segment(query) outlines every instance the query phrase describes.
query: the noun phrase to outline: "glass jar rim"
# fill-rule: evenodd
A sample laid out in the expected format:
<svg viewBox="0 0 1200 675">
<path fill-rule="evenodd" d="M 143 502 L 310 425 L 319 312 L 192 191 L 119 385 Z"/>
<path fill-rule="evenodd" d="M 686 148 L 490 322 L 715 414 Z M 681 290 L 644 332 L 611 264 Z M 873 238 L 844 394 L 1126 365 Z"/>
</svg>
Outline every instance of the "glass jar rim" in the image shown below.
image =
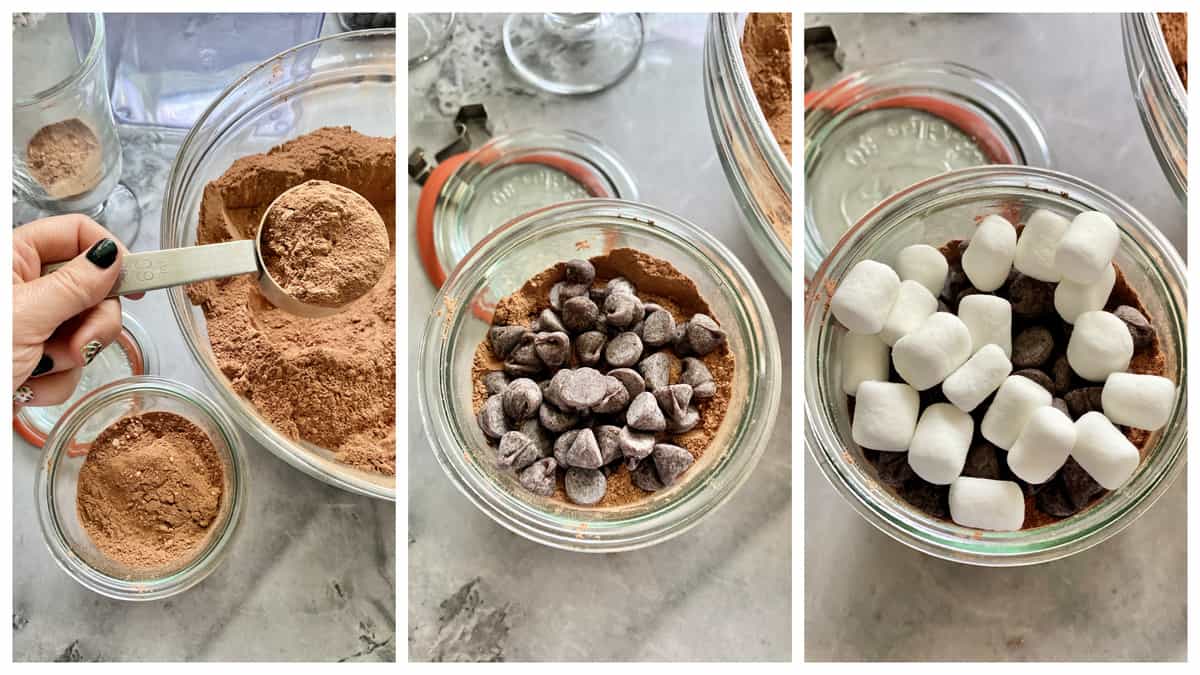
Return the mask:
<svg viewBox="0 0 1200 675">
<path fill-rule="evenodd" d="M 567 550 L 594 552 L 626 551 L 656 544 L 683 533 L 726 501 L 748 477 L 765 450 L 767 435 L 772 432 L 781 394 L 780 378 L 766 375 L 772 366 L 777 374 L 781 360 L 778 341 L 765 300 L 744 267 L 719 241 L 692 223 L 666 211 L 642 203 L 610 199 L 585 199 L 544 207 L 511 222 L 489 234 L 463 260 L 434 299 L 434 307 L 451 308 L 432 313 L 426 324 L 419 347 L 418 400 L 423 423 L 434 453 L 447 477 L 475 506 L 506 529 L 538 543 Z M 544 234 L 553 227 L 579 227 L 579 220 L 593 218 L 600 223 L 617 222 L 642 234 L 662 238 L 690 252 L 717 275 L 726 287 L 740 289 L 730 297 L 738 304 L 736 319 L 745 331 L 749 363 L 739 365 L 748 380 L 748 411 L 730 441 L 731 447 L 742 447 L 740 452 L 725 451 L 703 475 L 684 485 L 679 495 L 656 510 L 617 521 L 594 522 L 576 521 L 544 511 L 500 490 L 494 480 L 471 467 L 459 438 L 456 409 L 444 390 L 442 373 L 454 340 L 456 315 L 472 311 L 467 304 L 452 299 L 472 297 L 473 271 L 490 268 L 489 261 L 505 257 L 507 246 Z M 718 262 L 729 269 L 729 275 L 712 262 L 706 250 L 722 256 Z M 562 223 L 547 222 L 562 217 Z"/>
<path fill-rule="evenodd" d="M 1121 18 L 1123 47 L 1132 92 L 1147 136 L 1168 181 L 1181 200 L 1186 201 L 1187 187 L 1187 91 L 1176 71 L 1157 17 L 1157 13 L 1124 13 Z M 1142 67 L 1150 69 L 1149 81 L 1143 84 Z"/>
<path fill-rule="evenodd" d="M 101 60 L 105 38 L 105 26 L 103 14 L 99 12 L 86 13 L 91 16 L 94 29 L 91 42 L 85 57 L 69 75 L 57 83 L 27 97 L 14 99 L 14 108 L 24 108 L 39 105 L 65 90 L 75 85 L 94 69 Z"/>
<path fill-rule="evenodd" d="M 92 391 L 69 408 L 51 433 L 45 445 L 45 458 L 39 471 L 35 490 L 39 520 L 44 540 L 58 566 L 79 583 L 93 592 L 118 600 L 139 601 L 159 600 L 184 592 L 202 581 L 218 567 L 239 526 L 247 491 L 248 467 L 240 435 L 230 418 L 208 397 L 189 385 L 157 376 L 140 376 L 116 381 Z M 221 531 L 210 538 L 204 548 L 183 568 L 158 578 L 132 581 L 108 575 L 86 563 L 73 549 L 62 532 L 54 502 L 54 478 L 61 456 L 73 449 L 72 438 L 93 414 L 110 403 L 139 394 L 164 396 L 180 402 L 209 421 L 220 435 L 220 439 L 229 450 L 230 461 L 224 467 L 232 487 L 228 517 L 223 521 Z"/>
<path fill-rule="evenodd" d="M 853 459 L 826 414 L 825 375 L 816 372 L 831 338 L 826 306 L 831 284 L 826 277 L 839 274 L 863 252 L 854 250 L 875 233 L 897 227 L 915 215 L 957 195 L 991 189 L 997 196 L 1030 191 L 1082 209 L 1095 208 L 1112 213 L 1126 237 L 1136 245 L 1134 249 L 1154 262 L 1167 296 L 1164 303 L 1171 315 L 1162 318 L 1179 338 L 1175 355 L 1181 380 L 1186 370 L 1186 270 L 1178 254 L 1157 228 L 1121 199 L 1088 182 L 1060 172 L 1034 167 L 992 165 L 958 170 L 923 180 L 882 201 L 855 225 L 824 262 L 806 291 L 805 444 L 824 476 L 861 516 L 887 535 L 923 553 L 953 561 L 986 566 L 1025 565 L 1051 561 L 1081 552 L 1115 535 L 1152 506 L 1183 469 L 1186 458 L 1186 386 L 1179 386 L 1174 411 L 1150 458 L 1143 460 L 1134 476 L 1119 490 L 1128 490 L 1050 526 L 1006 533 L 984 532 L 905 512 L 880 486 L 860 478 Z"/>
</svg>

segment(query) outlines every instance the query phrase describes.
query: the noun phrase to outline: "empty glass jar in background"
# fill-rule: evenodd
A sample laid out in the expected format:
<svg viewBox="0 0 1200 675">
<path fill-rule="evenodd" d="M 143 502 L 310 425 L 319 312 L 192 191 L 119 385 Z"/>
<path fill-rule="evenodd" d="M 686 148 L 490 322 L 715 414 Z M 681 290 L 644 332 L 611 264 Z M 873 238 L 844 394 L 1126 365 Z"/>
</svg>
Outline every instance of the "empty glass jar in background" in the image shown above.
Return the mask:
<svg viewBox="0 0 1200 675">
<path fill-rule="evenodd" d="M 455 26 L 455 13 L 431 13 L 429 14 L 408 14 L 408 67 L 412 68 L 431 59 L 449 43 L 453 35 Z"/>
<path fill-rule="evenodd" d="M 121 183 L 121 147 L 114 124 L 106 82 L 104 21 L 101 13 L 89 14 L 14 14 L 13 37 L 13 165 L 14 191 L 26 207 L 14 206 L 14 222 L 19 223 L 47 215 L 73 212 L 86 213 L 112 230 L 126 245 L 132 245 L 140 229 L 140 210 L 136 197 Z"/>
<path fill-rule="evenodd" d="M 645 39 L 644 21 L 638 13 L 558 13 L 548 12 L 540 14 L 512 14 L 506 19 L 503 29 L 503 41 L 506 54 L 515 72 L 523 79 L 540 89 L 553 93 L 570 95 L 594 93 L 605 89 L 620 81 L 637 65 Z"/>
</svg>

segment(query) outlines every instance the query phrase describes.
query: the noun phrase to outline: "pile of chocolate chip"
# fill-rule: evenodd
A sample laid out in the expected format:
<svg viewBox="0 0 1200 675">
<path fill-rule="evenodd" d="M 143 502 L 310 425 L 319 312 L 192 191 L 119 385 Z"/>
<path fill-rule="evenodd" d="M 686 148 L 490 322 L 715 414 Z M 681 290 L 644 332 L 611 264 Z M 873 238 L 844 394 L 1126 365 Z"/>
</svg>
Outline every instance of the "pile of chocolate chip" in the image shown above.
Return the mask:
<svg viewBox="0 0 1200 675">
<path fill-rule="evenodd" d="M 666 441 L 699 425 L 701 415 L 694 402 L 716 395 L 715 379 L 700 358 L 724 345 L 727 335 L 711 317 L 700 313 L 680 325 L 669 310 L 640 298 L 634 285 L 621 276 L 595 287 L 596 271 L 590 261 L 575 259 L 565 264 L 564 278 L 549 290 L 550 307 L 542 311 L 531 328 L 520 325 L 494 325 L 487 336 L 492 353 L 505 364 L 484 376 L 488 397 L 478 415 L 478 424 L 489 440 L 497 443 L 496 466 L 517 472 L 520 484 L 537 495 L 552 496 L 556 490 L 559 469 L 565 472 L 563 483 L 568 500 L 580 505 L 597 505 L 607 492 L 607 477 L 623 462 L 630 471 L 633 484 L 650 493 L 675 483 L 694 461 L 690 451 Z"/>
</svg>

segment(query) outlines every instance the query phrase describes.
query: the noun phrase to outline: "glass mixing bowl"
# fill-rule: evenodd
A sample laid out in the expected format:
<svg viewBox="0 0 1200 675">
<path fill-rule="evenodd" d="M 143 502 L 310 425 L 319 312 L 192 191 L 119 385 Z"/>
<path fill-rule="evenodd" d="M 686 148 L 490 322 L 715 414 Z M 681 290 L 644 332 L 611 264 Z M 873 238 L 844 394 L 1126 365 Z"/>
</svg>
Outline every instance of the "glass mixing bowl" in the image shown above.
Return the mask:
<svg viewBox="0 0 1200 675">
<path fill-rule="evenodd" d="M 960 170 L 922 181 L 893 195 L 871 210 L 839 241 L 807 287 L 805 301 L 805 445 L 824 475 L 864 518 L 896 540 L 933 556 L 966 563 L 997 566 L 1023 565 L 1054 560 L 1085 550 L 1118 533 L 1152 506 L 1184 468 L 1187 437 L 1186 404 L 1186 270 L 1177 252 L 1154 225 L 1118 197 L 1072 176 L 1043 169 L 1012 166 L 987 166 Z M 1047 526 L 1015 532 L 980 531 L 930 517 L 913 507 L 876 480 L 874 470 L 851 439 L 847 399 L 841 387 L 840 347 L 845 330 L 831 317 L 830 300 L 838 282 L 857 263 L 868 258 L 891 264 L 901 248 L 918 242 L 938 246 L 951 239 L 970 237 L 978 217 L 998 212 L 1018 223 L 1039 207 L 1071 217 L 1084 210 L 1098 210 L 1111 216 L 1121 229 L 1121 244 L 1115 260 L 1138 293 L 1155 327 L 1167 362 L 1164 375 L 1180 385 L 1169 423 L 1150 437 L 1147 456 L 1127 483 L 1078 514 Z"/>
<path fill-rule="evenodd" d="M 767 306 L 751 276 L 731 252 L 702 229 L 667 212 L 640 203 L 606 199 L 589 199 L 549 206 L 521 216 L 487 236 L 460 262 L 433 302 L 437 309 L 427 321 L 420 346 L 417 388 L 422 419 L 440 465 L 457 488 L 488 516 L 521 536 L 549 546 L 578 551 L 611 552 L 650 546 L 682 533 L 731 497 L 755 467 L 773 431 L 784 377 L 778 340 Z M 618 247 L 629 247 L 666 260 L 692 279 L 726 332 L 736 362 L 731 405 L 710 447 L 680 483 L 636 504 L 600 509 L 581 508 L 533 495 L 518 484 L 514 474 L 494 469 L 494 451 L 478 427 L 471 405 L 473 352 L 486 337 L 494 302 L 518 290 L 530 277 L 568 258 L 600 254 Z"/>
<path fill-rule="evenodd" d="M 347 125 L 366 135 L 391 137 L 395 134 L 395 30 L 370 30 L 343 33 L 309 42 L 282 53 L 261 64 L 230 86 L 204 113 L 183 142 L 175 160 L 164 199 L 161 242 L 163 248 L 195 245 L 200 201 L 206 184 L 226 171 L 236 158 L 265 151 L 283 142 L 324 126 Z M 336 461 L 328 450 L 282 435 L 248 402 L 234 392 L 220 370 L 209 346 L 202 309 L 192 305 L 181 287 L 169 290 L 171 308 L 188 346 L 206 378 L 234 420 L 272 453 L 309 475 L 348 491 L 391 500 L 395 499 L 395 477 L 366 472 Z"/>
<path fill-rule="evenodd" d="M 1187 189 L 1187 91 L 1175 69 L 1155 13 L 1122 14 L 1122 37 L 1126 62 L 1133 94 L 1147 135 L 1166 176 L 1180 199 L 1186 201 Z"/>
<path fill-rule="evenodd" d="M 39 521 L 45 541 L 56 563 L 82 586 L 110 598 L 135 601 L 156 600 L 176 595 L 198 584 L 223 562 L 239 523 L 246 496 L 247 466 L 240 438 L 230 418 L 206 396 L 188 386 L 157 377 L 133 377 L 106 385 L 88 394 L 67 411 L 45 442 L 45 459 L 39 472 L 36 488 Z M 89 446 L 99 432 L 126 415 L 157 411 L 171 412 L 189 420 L 208 435 L 220 458 L 224 474 L 223 499 L 206 541 L 191 557 L 169 568 L 149 571 L 131 569 L 107 557 L 95 546 L 79 521 L 76 506 L 77 481 Z"/>
<path fill-rule="evenodd" d="M 773 223 L 790 231 L 792 227 L 792 181 L 791 164 L 770 129 L 751 85 L 742 56 L 741 43 L 746 14 L 713 14 L 709 20 L 704 49 L 704 85 L 706 108 L 719 157 L 734 196 L 749 226 L 751 242 L 774 279 L 787 294 L 791 294 L 791 243 L 780 235 Z"/>
</svg>

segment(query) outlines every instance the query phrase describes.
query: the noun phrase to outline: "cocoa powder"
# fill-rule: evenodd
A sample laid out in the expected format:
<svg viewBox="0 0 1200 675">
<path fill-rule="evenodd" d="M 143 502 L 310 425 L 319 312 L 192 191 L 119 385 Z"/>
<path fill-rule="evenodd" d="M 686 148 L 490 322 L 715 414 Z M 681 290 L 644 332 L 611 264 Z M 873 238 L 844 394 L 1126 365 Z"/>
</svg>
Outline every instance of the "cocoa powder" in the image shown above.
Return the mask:
<svg viewBox="0 0 1200 675">
<path fill-rule="evenodd" d="M 223 497 L 224 471 L 218 452 L 206 433 L 184 417 L 168 412 L 149 412 L 122 418 L 101 432 L 91 445 L 77 482 L 77 513 L 82 526 L 98 549 L 107 557 L 131 569 L 140 571 L 173 567 L 185 562 L 204 544 L 219 513 Z"/>
<path fill-rule="evenodd" d="M 326 307 L 340 307 L 362 296 L 372 288 L 382 275 L 390 255 L 387 227 L 370 202 L 350 189 L 327 181 L 311 180 L 285 193 L 271 205 L 263 221 L 261 241 L 264 264 L 274 280 L 288 295 L 304 303 Z"/>
<path fill-rule="evenodd" d="M 389 239 L 387 260 L 382 276 L 371 290 L 333 316 L 315 319 L 294 316 L 273 307 L 258 290 L 256 281 L 245 276 L 196 284 L 187 289 L 191 301 L 203 308 L 213 355 L 228 383 L 282 434 L 326 449 L 339 461 L 362 470 L 391 476 L 395 474 L 395 140 L 366 136 L 345 127 L 325 127 L 264 152 L 237 159 L 223 175 L 205 186 L 200 212 L 198 244 L 253 238 L 264 209 L 286 189 L 310 180 L 323 180 L 349 188 L 368 200 L 386 224 Z"/>
<path fill-rule="evenodd" d="M 1187 87 L 1187 13 L 1158 13 L 1157 17 L 1170 57 L 1185 88 Z"/>
<path fill-rule="evenodd" d="M 42 127 L 30 140 L 26 149 L 26 160 L 29 173 L 43 188 L 50 197 L 64 199 L 82 194 L 96 186 L 101 176 L 101 148 L 97 136 L 87 124 L 78 118 L 71 118 Z"/>
<path fill-rule="evenodd" d="M 768 124 L 786 156 L 790 161 L 792 153 L 791 15 L 786 13 L 750 13 L 746 20 L 741 47 L 746 70 L 757 99 Z"/>
</svg>

